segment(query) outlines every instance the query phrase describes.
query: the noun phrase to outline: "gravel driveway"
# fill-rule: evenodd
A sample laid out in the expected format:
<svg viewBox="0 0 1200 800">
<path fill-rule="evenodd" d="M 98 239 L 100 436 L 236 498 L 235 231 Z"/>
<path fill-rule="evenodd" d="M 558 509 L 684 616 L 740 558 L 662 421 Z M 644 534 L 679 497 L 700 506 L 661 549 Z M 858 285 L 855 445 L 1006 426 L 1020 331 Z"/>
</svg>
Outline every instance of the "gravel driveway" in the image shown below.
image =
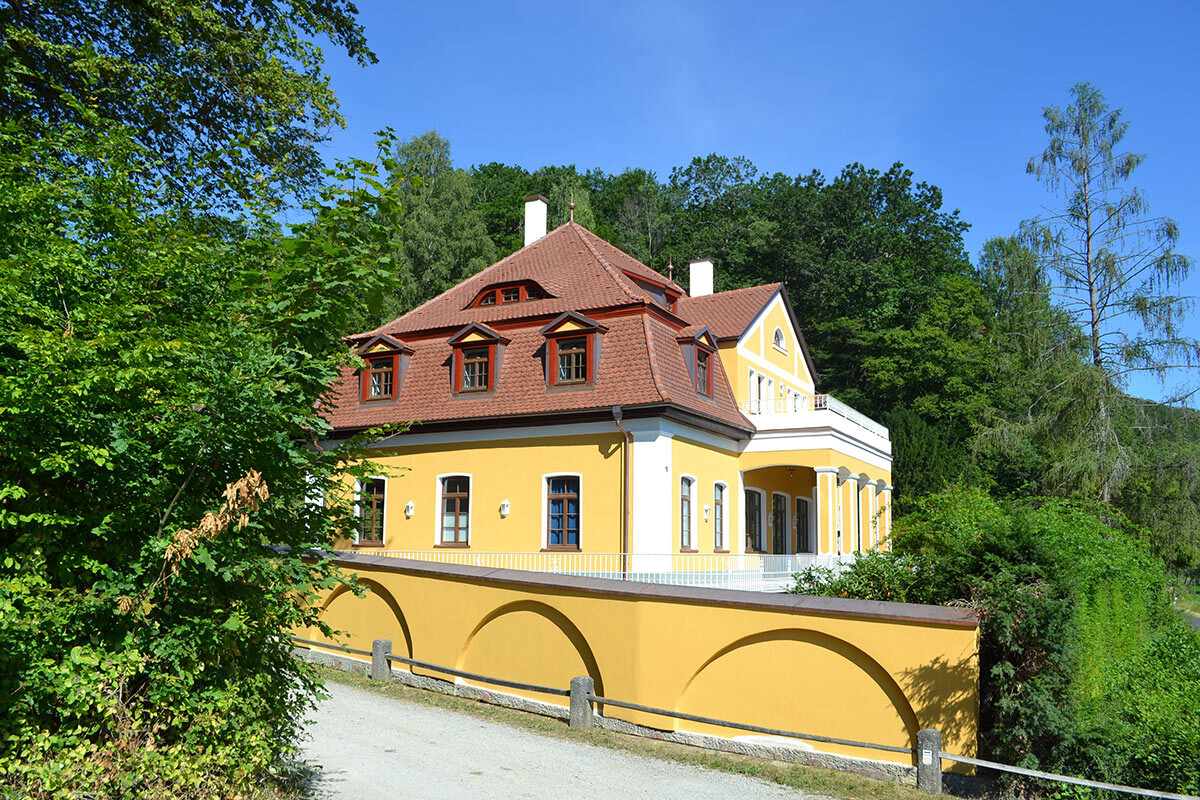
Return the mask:
<svg viewBox="0 0 1200 800">
<path fill-rule="evenodd" d="M 306 760 L 322 767 L 312 786 L 319 798 L 543 798 L 686 798 L 690 800 L 757 800 L 761 798 L 812 798 L 816 796 L 743 776 L 634 755 L 537 734 L 452 711 L 387 698 L 333 682 L 326 683 L 331 696 L 311 715 L 303 748 Z"/>
</svg>

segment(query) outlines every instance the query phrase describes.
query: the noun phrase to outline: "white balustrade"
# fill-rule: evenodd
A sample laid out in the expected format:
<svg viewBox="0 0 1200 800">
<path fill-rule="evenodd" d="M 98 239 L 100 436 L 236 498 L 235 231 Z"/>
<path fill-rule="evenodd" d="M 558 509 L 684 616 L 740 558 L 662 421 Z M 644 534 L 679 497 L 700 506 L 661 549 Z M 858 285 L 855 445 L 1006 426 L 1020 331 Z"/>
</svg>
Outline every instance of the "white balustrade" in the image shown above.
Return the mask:
<svg viewBox="0 0 1200 800">
<path fill-rule="evenodd" d="M 802 427 L 806 424 L 803 415 L 814 412 L 829 411 L 886 440 L 889 436 L 887 428 L 829 394 L 804 395 L 799 393 L 784 397 L 762 398 L 739 402 L 739 408 L 745 413 L 752 416 L 779 415 L 797 415 L 796 427 Z"/>
<path fill-rule="evenodd" d="M 793 575 L 810 566 L 825 566 L 838 573 L 853 561 L 853 555 L 678 553 L 673 554 L 562 552 L 478 552 L 467 549 L 409 550 L 336 551 L 340 554 L 354 552 L 365 555 L 495 569 L 522 570 L 588 577 L 638 581 L 671 585 L 776 592 L 787 591 L 794 583 Z"/>
</svg>

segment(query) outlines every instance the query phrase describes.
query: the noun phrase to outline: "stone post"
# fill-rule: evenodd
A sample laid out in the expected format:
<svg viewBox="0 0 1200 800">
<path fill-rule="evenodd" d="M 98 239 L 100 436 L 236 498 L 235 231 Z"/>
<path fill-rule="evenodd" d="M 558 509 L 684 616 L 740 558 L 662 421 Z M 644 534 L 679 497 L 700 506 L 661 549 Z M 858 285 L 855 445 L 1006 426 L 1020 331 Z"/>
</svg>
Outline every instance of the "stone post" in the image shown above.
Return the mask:
<svg viewBox="0 0 1200 800">
<path fill-rule="evenodd" d="M 591 702 L 587 696 L 594 693 L 594 679 L 589 676 L 572 677 L 570 688 L 570 705 L 569 728 L 590 729 L 593 725 L 593 712 Z"/>
<path fill-rule="evenodd" d="M 391 675 L 390 663 L 386 657 L 391 654 L 392 642 L 388 639 L 374 639 L 372 647 L 372 659 L 369 677 L 373 680 L 388 680 Z"/>
<path fill-rule="evenodd" d="M 919 729 L 917 736 L 917 785 L 922 792 L 930 794 L 942 794 L 941 752 L 942 736 L 938 729 Z"/>
</svg>

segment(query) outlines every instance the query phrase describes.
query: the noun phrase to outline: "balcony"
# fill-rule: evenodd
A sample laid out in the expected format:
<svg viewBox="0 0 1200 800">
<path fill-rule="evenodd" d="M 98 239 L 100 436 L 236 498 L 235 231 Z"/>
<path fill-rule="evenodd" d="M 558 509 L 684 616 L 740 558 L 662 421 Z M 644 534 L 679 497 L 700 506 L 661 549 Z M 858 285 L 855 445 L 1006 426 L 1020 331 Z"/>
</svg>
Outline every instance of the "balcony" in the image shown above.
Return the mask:
<svg viewBox="0 0 1200 800">
<path fill-rule="evenodd" d="M 811 396 L 797 394 L 787 398 L 763 398 L 739 402 L 739 409 L 751 419 L 759 430 L 775 430 L 832 427 L 859 437 L 864 434 L 887 443 L 887 449 L 890 454 L 890 437 L 886 427 L 828 394 L 818 394 Z"/>
<path fill-rule="evenodd" d="M 785 592 L 794 585 L 794 574 L 810 566 L 825 566 L 838 573 L 853 561 L 854 555 L 676 553 L 672 554 L 543 552 L 473 552 L 469 550 L 446 550 L 416 551 L 361 549 L 353 552 L 361 555 L 497 569 L 521 570 L 606 579 L 636 581 L 669 585 L 767 592 Z M 335 551 L 341 554 L 352 551 Z"/>
</svg>

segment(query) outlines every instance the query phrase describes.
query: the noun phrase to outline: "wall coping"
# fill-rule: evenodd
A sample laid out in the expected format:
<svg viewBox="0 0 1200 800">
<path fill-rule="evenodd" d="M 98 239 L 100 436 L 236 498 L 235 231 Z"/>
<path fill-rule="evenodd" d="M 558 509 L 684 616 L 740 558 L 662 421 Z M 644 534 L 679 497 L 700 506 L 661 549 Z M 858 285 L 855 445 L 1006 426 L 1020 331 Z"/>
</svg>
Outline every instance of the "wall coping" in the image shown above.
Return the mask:
<svg viewBox="0 0 1200 800">
<path fill-rule="evenodd" d="M 972 609 L 920 604 L 696 587 L 689 587 L 539 572 L 448 564 L 354 553 L 334 556 L 333 563 L 346 567 L 368 567 L 382 571 L 488 583 L 534 587 L 547 590 L 564 589 L 597 595 L 736 608 L 744 608 L 892 622 L 907 622 L 965 628 L 979 628 L 979 615 Z"/>
</svg>

